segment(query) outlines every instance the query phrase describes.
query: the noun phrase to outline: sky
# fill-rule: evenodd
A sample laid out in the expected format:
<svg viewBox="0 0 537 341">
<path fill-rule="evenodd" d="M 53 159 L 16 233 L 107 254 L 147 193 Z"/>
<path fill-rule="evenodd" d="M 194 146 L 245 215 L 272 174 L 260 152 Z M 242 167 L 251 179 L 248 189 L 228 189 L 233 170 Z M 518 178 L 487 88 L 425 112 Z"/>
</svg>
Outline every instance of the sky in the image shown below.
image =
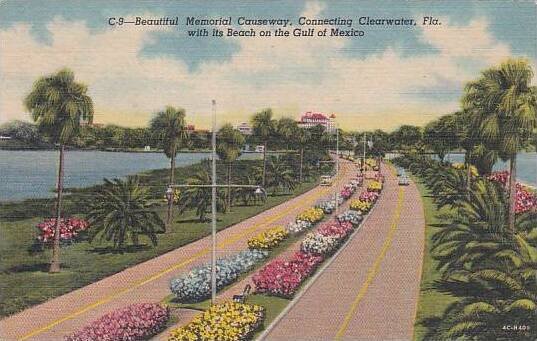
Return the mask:
<svg viewBox="0 0 537 341">
<path fill-rule="evenodd" d="M 457 110 L 465 83 L 478 77 L 481 70 L 496 65 L 510 57 L 526 57 L 535 69 L 537 54 L 536 4 L 532 1 L 283 1 L 116 1 L 0 0 L 0 124 L 13 119 L 30 120 L 22 101 L 36 79 L 65 67 L 73 69 L 77 81 L 87 85 L 95 107 L 94 122 L 136 127 L 145 126 L 154 114 L 168 105 L 185 108 L 188 122 L 207 129 L 210 124 L 211 100 L 216 99 L 219 124 L 247 122 L 253 113 L 271 107 L 277 117 L 286 116 L 297 118 L 305 111 L 335 113 L 340 127 L 350 130 L 382 129 L 391 130 L 402 124 L 422 125 L 437 117 Z M 350 18 L 354 20 L 353 28 L 365 31 L 364 37 L 304 37 L 298 38 L 188 37 L 184 23 L 187 16 L 202 18 L 237 17 L 260 18 L 287 18 L 296 23 L 301 16 L 312 18 Z M 108 17 L 179 17 L 180 26 L 109 26 Z M 368 27 L 356 25 L 361 16 L 376 18 L 415 18 L 419 25 L 407 27 Z M 424 16 L 438 17 L 442 25 L 420 25 Z"/>
</svg>

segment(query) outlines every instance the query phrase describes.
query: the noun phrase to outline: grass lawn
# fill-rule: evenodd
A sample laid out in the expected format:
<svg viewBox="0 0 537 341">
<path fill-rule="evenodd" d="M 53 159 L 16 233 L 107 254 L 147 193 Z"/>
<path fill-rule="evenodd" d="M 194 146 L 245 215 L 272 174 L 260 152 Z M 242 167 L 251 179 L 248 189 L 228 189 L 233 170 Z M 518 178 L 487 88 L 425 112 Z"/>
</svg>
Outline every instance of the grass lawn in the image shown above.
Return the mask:
<svg viewBox="0 0 537 341">
<path fill-rule="evenodd" d="M 285 308 L 291 301 L 288 299 L 279 297 L 271 296 L 260 294 L 255 294 L 248 297 L 246 303 L 252 304 L 256 304 L 262 306 L 266 309 L 266 316 L 262 326 L 260 328 L 254 335 L 252 339 L 256 339 L 272 322 Z"/>
<path fill-rule="evenodd" d="M 37 234 L 36 224 L 51 212 L 51 200 L 32 200 L 24 202 L 4 204 L 0 205 L 0 247 L 2 251 L 0 262 L 0 290 L 2 297 L 0 304 L 0 316 L 9 315 L 28 307 L 45 301 L 91 283 L 122 270 L 199 239 L 210 234 L 210 223 L 200 223 L 192 211 L 180 216 L 176 213 L 170 233 L 158 235 L 158 247 L 151 247 L 147 240 L 142 237 L 140 246 L 127 248 L 120 252 L 114 251 L 109 243 L 89 243 L 85 241 L 62 247 L 61 256 L 63 272 L 56 274 L 47 273 L 51 250 L 35 253 L 29 252 Z M 265 204 L 248 206 L 235 206 L 230 214 L 218 214 L 218 231 L 281 203 L 314 187 L 316 183 L 310 182 L 297 187 L 291 194 L 273 196 L 269 196 Z M 164 193 L 162 189 L 167 177 L 167 170 L 158 170 L 145 173 L 141 180 L 148 186 L 152 186 L 156 199 Z M 89 190 L 79 190 L 66 200 L 66 214 L 77 214 L 82 217 L 84 213 L 84 205 L 80 198 L 90 199 Z M 197 166 L 178 167 L 178 183 L 185 179 Z M 237 167 L 237 172 L 247 172 L 254 161 L 240 163 L 241 167 Z M 166 207 L 162 205 L 156 208 L 164 218 Z"/>
<path fill-rule="evenodd" d="M 414 331 L 414 340 L 422 341 L 427 330 L 422 326 L 417 324 L 421 319 L 437 315 L 441 315 L 447 306 L 456 299 L 452 297 L 429 288 L 431 283 L 435 280 L 440 278 L 440 274 L 436 269 L 437 261 L 432 258 L 430 252 L 432 245 L 431 237 L 440 225 L 448 222 L 438 217 L 437 214 L 449 213 L 449 209 L 445 208 L 439 211 L 432 201 L 429 190 L 424 185 L 424 184 L 414 177 L 416 183 L 421 194 L 424 207 L 426 227 L 425 232 L 425 245 L 420 292 L 419 300 L 417 308 L 416 323 Z"/>
</svg>

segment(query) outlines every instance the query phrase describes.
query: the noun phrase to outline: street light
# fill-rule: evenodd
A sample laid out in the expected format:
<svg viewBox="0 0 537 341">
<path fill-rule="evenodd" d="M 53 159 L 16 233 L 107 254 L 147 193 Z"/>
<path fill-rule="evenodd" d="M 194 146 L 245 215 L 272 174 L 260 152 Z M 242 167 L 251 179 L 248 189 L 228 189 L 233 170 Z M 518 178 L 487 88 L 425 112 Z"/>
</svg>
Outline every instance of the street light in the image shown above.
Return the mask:
<svg viewBox="0 0 537 341">
<path fill-rule="evenodd" d="M 218 187 L 250 188 L 254 189 L 255 195 L 266 194 L 266 190 L 262 187 L 258 185 L 237 185 L 217 184 L 216 179 L 216 156 L 217 158 L 216 149 L 216 101 L 212 99 L 212 178 L 212 183 L 209 185 L 196 185 L 188 184 L 180 185 L 170 184 L 166 191 L 166 198 L 169 200 L 173 200 L 173 188 L 187 188 L 198 187 L 211 188 L 212 195 L 211 206 L 212 245 L 211 268 L 211 303 L 214 304 L 216 300 L 216 294 L 217 290 L 216 285 L 216 249 L 217 245 L 216 226 L 216 215 L 217 211 L 216 202 L 216 191 Z"/>
</svg>

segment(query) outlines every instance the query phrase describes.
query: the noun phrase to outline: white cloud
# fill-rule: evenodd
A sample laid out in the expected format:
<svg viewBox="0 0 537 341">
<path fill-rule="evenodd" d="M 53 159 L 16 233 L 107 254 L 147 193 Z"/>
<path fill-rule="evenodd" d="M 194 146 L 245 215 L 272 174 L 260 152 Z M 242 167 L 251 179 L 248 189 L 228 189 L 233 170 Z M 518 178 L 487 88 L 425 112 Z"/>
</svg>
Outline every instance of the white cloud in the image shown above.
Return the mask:
<svg viewBox="0 0 537 341">
<path fill-rule="evenodd" d="M 488 30 L 487 23 L 480 19 L 463 26 L 450 25 L 446 18 L 440 27 L 422 29 L 421 39 L 437 49 L 439 53 L 403 57 L 392 49 L 361 59 L 355 59 L 342 51 L 350 42 L 344 38 L 227 38 L 237 40 L 239 48 L 229 61 L 203 63 L 198 70 L 190 71 L 183 62 L 169 57 L 147 58 L 140 57 L 140 51 L 150 40 L 152 28 L 119 28 L 93 33 L 81 22 L 75 23 L 57 19 L 47 26 L 52 36 L 51 46 L 37 41 L 30 33 L 29 26 L 21 24 L 0 32 L 3 47 L 0 51 L 0 121 L 23 117 L 22 99 L 36 78 L 65 66 L 74 70 L 78 79 L 88 84 L 96 107 L 96 121 L 129 125 L 144 125 L 152 113 L 168 104 L 186 107 L 191 121 L 200 126 L 207 126 L 210 99 L 217 99 L 224 120 L 247 120 L 251 113 L 261 108 L 272 107 L 279 113 L 297 115 L 304 110 L 316 110 L 336 113 L 345 128 L 393 128 L 402 123 L 422 124 L 433 116 L 457 109 L 457 95 L 450 103 L 434 104 L 426 99 L 419 100 L 420 90 L 441 88 L 444 83 L 460 84 L 477 76 L 476 69 L 489 66 L 510 55 L 510 47 L 495 40 Z M 308 16 L 315 17 L 322 12 L 324 5 L 313 1 L 304 9 Z M 468 65 L 476 65 L 469 68 L 460 64 L 464 61 Z"/>
</svg>

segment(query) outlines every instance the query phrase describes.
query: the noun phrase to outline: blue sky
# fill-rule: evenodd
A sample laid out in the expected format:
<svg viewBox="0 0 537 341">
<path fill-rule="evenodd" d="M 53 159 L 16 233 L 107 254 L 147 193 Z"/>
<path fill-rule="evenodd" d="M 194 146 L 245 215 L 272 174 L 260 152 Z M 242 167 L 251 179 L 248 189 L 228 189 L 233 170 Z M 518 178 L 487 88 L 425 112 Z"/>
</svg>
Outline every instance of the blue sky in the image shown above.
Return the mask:
<svg viewBox="0 0 537 341">
<path fill-rule="evenodd" d="M 533 1 L 437 1 L 431 2 L 383 1 L 208 1 L 204 2 L 184 1 L 0 1 L 0 37 L 5 44 L 0 53 L 0 78 L 4 84 L 0 90 L 0 122 L 15 118 L 28 118 L 21 104 L 34 79 L 64 66 L 72 68 L 79 79 L 88 85 L 95 103 L 97 121 L 135 126 L 144 125 L 154 112 L 169 104 L 185 107 L 193 123 L 204 126 L 207 118 L 209 98 L 217 98 L 222 120 L 245 121 L 252 112 L 270 106 L 280 115 L 298 116 L 302 111 L 313 110 L 337 113 L 342 125 L 347 127 L 391 129 L 402 123 L 422 124 L 439 115 L 456 110 L 464 82 L 477 77 L 479 71 L 511 56 L 526 56 L 534 65 L 537 53 L 536 10 Z M 397 28 L 353 26 L 366 31 L 364 38 L 296 38 L 292 39 L 218 38 L 189 38 L 182 24 L 186 16 L 215 17 L 288 18 L 295 21 L 301 15 L 318 18 L 345 17 L 357 21 L 360 16 L 421 18 L 426 15 L 442 18 L 442 27 L 422 26 Z M 181 24 L 178 28 L 112 28 L 107 25 L 108 17 L 131 17 L 137 15 L 146 17 L 179 16 Z M 390 120 L 377 120 L 388 116 Z"/>
</svg>

